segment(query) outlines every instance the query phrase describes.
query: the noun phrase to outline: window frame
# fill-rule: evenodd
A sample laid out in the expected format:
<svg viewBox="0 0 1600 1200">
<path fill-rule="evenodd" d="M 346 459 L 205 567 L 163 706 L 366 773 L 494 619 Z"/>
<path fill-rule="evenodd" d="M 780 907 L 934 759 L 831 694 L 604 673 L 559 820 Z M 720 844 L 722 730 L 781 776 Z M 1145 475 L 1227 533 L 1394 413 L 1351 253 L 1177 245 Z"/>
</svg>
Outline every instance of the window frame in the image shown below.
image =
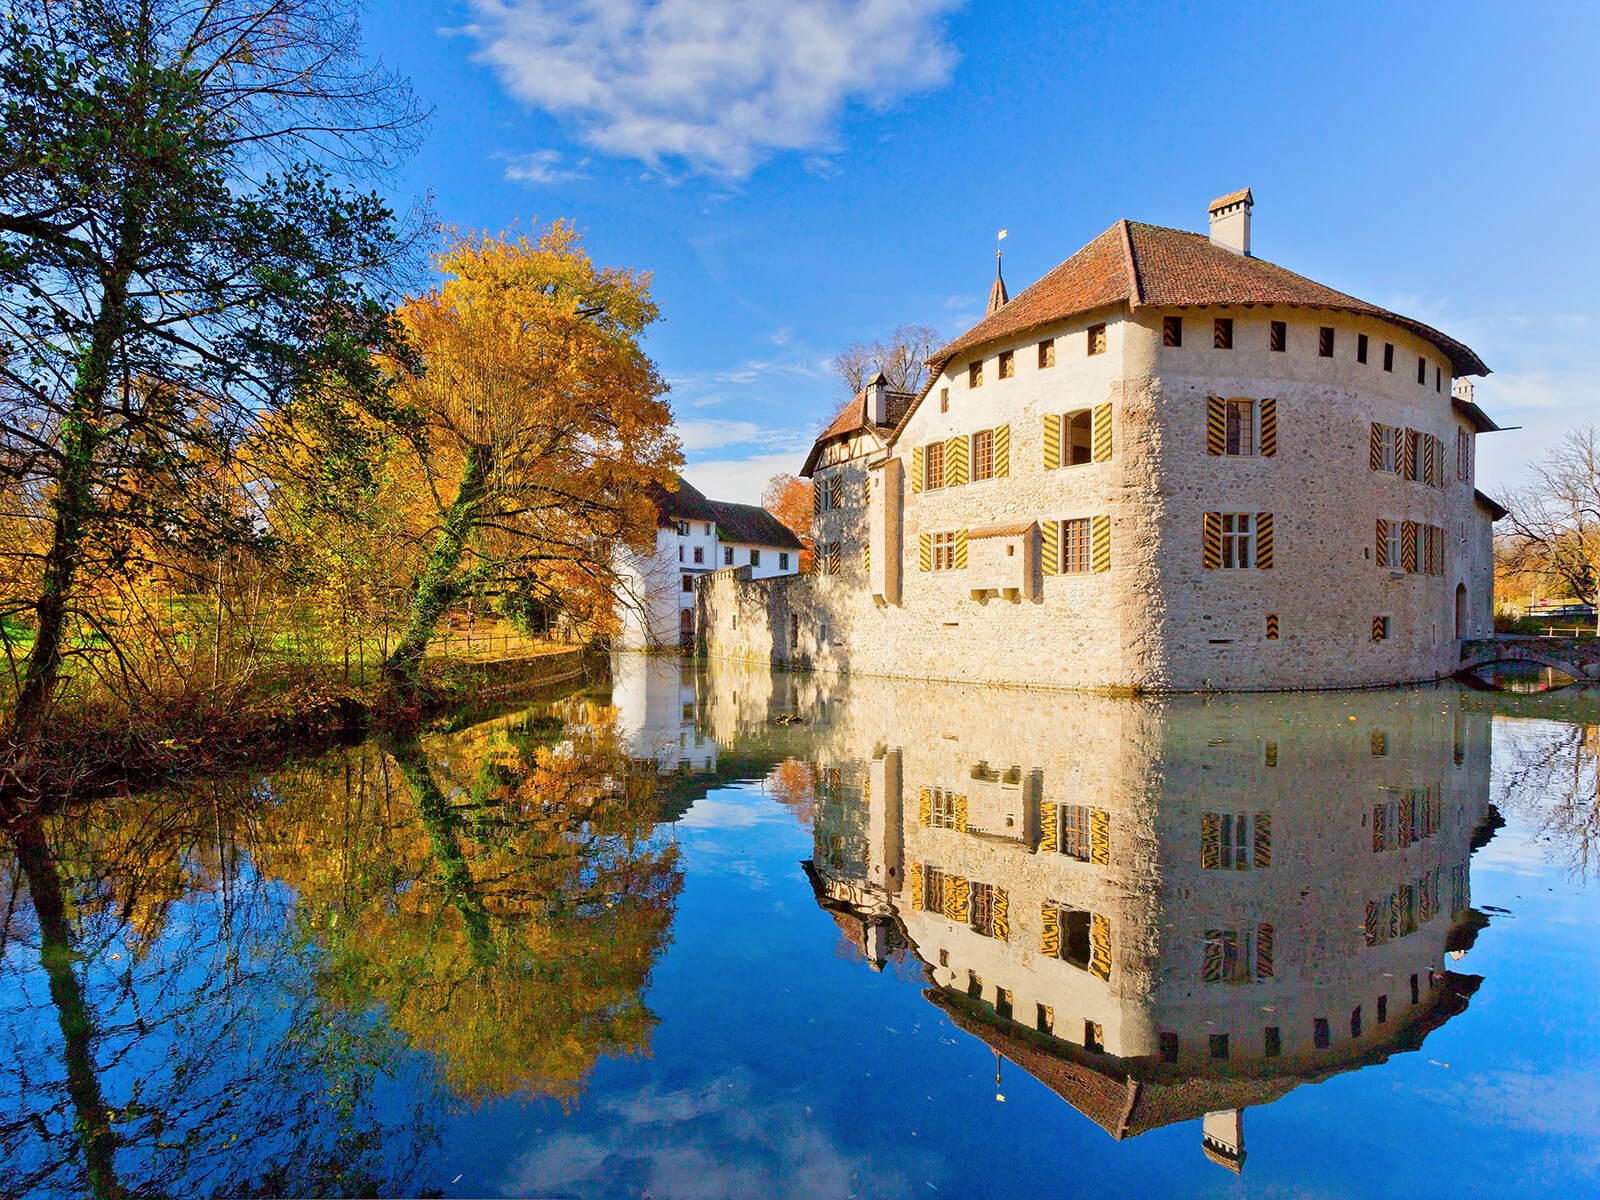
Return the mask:
<svg viewBox="0 0 1600 1200">
<path fill-rule="evenodd" d="M 994 479 L 994 429 L 986 429 L 974 432 L 969 438 L 969 481 L 973 483 Z"/>
<path fill-rule="evenodd" d="M 1232 351 L 1234 347 L 1234 318 L 1214 318 L 1213 329 L 1213 349 Z"/>
<path fill-rule="evenodd" d="M 1369 335 L 1365 333 L 1357 333 L 1357 362 L 1361 364 L 1367 364 L 1369 356 Z"/>
<path fill-rule="evenodd" d="M 1181 348 L 1183 336 L 1183 320 L 1181 315 L 1163 315 L 1162 340 L 1163 348 Z"/>
<path fill-rule="evenodd" d="M 1060 547 L 1057 573 L 1063 575 L 1083 575 L 1092 573 L 1092 517 L 1064 518 L 1060 523 Z"/>
<path fill-rule="evenodd" d="M 1054 367 L 1056 362 L 1055 351 L 1055 337 L 1041 339 L 1038 343 L 1038 369 L 1048 369 Z"/>
<path fill-rule="evenodd" d="M 1261 407 L 1259 399 L 1236 397 L 1224 399 L 1224 457 L 1260 457 L 1260 433 Z M 1236 436 L 1244 432 L 1244 424 L 1235 420 L 1235 413 L 1241 406 L 1249 406 L 1248 433 L 1250 448 L 1245 451 L 1237 448 L 1242 442 L 1242 437 Z"/>
<path fill-rule="evenodd" d="M 1217 511 L 1220 541 L 1220 555 L 1218 568 L 1224 570 L 1251 570 L 1256 568 L 1256 512 Z"/>
<path fill-rule="evenodd" d="M 1269 331 L 1269 352 L 1285 353 L 1287 349 L 1287 321 L 1274 320 L 1270 322 Z"/>
<path fill-rule="evenodd" d="M 760 567 L 760 550 L 753 547 L 750 551 L 750 558 L 749 565 L 753 567 Z"/>
<path fill-rule="evenodd" d="M 1108 352 L 1109 345 L 1107 328 L 1107 323 L 1103 322 L 1089 326 L 1086 330 L 1086 344 L 1087 356 L 1095 356 L 1102 355 Z"/>
<path fill-rule="evenodd" d="M 930 532 L 930 572 L 955 571 L 956 531 Z"/>
<path fill-rule="evenodd" d="M 922 488 L 924 492 L 943 489 L 945 485 L 945 442 L 936 440 L 925 445 L 923 453 L 923 475 Z M 938 464 L 937 472 L 933 466 L 936 459 Z"/>
<path fill-rule="evenodd" d="M 1015 377 L 1015 370 L 1014 351 L 1008 350 L 999 352 L 997 366 L 997 379 L 1007 379 Z"/>
<path fill-rule="evenodd" d="M 969 391 L 983 386 L 983 366 L 984 360 L 980 358 L 968 364 L 968 383 Z"/>
</svg>

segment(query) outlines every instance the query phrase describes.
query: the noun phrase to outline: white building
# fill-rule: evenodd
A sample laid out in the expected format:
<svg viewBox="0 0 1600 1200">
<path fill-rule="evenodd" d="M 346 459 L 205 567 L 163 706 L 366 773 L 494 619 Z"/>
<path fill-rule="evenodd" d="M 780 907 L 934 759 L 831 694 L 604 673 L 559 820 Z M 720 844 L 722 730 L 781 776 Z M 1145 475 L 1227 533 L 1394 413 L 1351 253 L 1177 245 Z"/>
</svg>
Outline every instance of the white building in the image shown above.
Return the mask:
<svg viewBox="0 0 1600 1200">
<path fill-rule="evenodd" d="M 749 567 L 751 578 L 762 579 L 798 573 L 802 543 L 772 514 L 757 506 L 711 500 L 679 475 L 676 490 L 655 495 L 658 516 L 655 551 L 648 559 L 628 552 L 620 568 L 623 586 L 623 620 L 617 646 L 622 649 L 652 649 L 692 642 L 695 632 L 695 588 L 698 578 L 721 567 Z"/>
</svg>

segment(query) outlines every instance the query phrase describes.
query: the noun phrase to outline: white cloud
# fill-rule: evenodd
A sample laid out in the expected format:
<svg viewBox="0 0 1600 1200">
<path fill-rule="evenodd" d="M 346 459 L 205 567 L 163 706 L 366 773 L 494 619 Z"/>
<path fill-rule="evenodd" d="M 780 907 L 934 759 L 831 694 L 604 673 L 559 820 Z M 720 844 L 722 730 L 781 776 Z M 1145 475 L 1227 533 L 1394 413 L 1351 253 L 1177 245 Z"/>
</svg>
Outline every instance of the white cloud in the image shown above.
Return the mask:
<svg viewBox="0 0 1600 1200">
<path fill-rule="evenodd" d="M 586 178 L 581 169 L 563 167 L 560 153 L 552 148 L 509 157 L 504 176 L 510 181 L 546 186 Z"/>
<path fill-rule="evenodd" d="M 762 427 L 753 422 L 706 418 L 680 422 L 677 427 L 684 449 L 690 452 L 713 449 L 756 441 L 763 437 L 764 432 Z"/>
<path fill-rule="evenodd" d="M 958 55 L 946 38 L 943 16 L 961 0 L 583 0 L 569 7 L 552 0 L 472 0 L 477 19 L 467 30 L 482 43 L 481 58 L 494 66 L 509 94 L 543 110 L 575 121 L 581 140 L 604 153 L 657 165 L 668 159 L 714 175 L 743 176 L 775 152 L 832 148 L 840 112 L 851 102 L 881 108 L 903 96 L 946 83 Z"/>
<path fill-rule="evenodd" d="M 804 453 L 786 452 L 762 454 L 740 459 L 712 460 L 689 464 L 683 470 L 684 476 L 706 495 L 714 499 L 759 505 L 762 491 L 773 476 L 782 473 L 797 474 L 804 461 Z"/>
</svg>

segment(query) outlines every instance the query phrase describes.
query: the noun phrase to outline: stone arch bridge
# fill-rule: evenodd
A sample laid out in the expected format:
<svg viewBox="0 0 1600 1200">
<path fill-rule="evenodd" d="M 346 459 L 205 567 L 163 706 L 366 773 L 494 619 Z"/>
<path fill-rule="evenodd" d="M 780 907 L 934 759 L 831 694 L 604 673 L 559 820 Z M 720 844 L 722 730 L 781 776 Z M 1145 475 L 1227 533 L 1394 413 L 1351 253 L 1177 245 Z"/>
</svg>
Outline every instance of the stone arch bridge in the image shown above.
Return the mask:
<svg viewBox="0 0 1600 1200">
<path fill-rule="evenodd" d="M 1552 668 L 1585 682 L 1600 682 L 1600 637 L 1566 638 L 1511 635 L 1463 640 L 1461 644 L 1461 672 L 1497 663 L 1529 663 Z"/>
</svg>

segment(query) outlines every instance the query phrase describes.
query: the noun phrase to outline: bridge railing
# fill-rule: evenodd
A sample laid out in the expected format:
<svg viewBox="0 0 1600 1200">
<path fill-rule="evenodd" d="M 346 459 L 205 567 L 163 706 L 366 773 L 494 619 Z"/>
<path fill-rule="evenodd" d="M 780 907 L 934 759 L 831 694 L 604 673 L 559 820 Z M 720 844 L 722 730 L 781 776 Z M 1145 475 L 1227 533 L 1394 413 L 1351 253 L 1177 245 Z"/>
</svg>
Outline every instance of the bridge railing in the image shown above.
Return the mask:
<svg viewBox="0 0 1600 1200">
<path fill-rule="evenodd" d="M 1544 628 L 1538 636 L 1549 638 L 1566 637 L 1576 638 L 1600 636 L 1595 627 L 1561 627 L 1552 626 Z"/>
</svg>

